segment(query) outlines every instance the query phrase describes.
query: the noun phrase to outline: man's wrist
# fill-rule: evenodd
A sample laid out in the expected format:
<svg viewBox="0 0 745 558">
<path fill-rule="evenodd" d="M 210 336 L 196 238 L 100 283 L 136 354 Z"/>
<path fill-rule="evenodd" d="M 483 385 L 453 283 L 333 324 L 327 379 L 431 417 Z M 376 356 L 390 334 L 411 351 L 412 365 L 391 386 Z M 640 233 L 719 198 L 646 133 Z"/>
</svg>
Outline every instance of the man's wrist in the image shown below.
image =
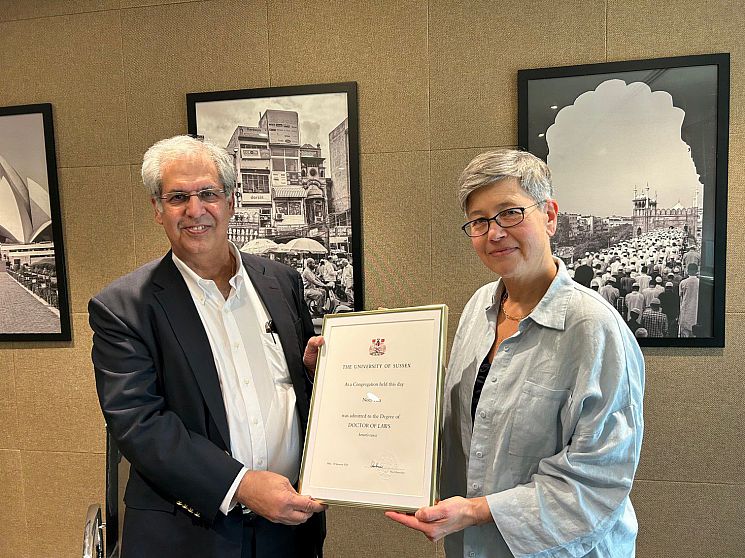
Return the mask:
<svg viewBox="0 0 745 558">
<path fill-rule="evenodd" d="M 493 520 L 486 496 L 475 498 L 469 499 L 470 509 L 469 517 L 474 526 L 492 522 Z"/>
</svg>

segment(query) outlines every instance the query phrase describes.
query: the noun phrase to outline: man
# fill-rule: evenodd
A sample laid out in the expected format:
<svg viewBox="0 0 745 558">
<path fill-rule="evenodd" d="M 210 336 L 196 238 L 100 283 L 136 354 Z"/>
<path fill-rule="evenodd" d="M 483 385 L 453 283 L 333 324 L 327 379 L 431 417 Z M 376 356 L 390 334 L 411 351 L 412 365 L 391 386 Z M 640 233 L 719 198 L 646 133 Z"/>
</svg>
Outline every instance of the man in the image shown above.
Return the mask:
<svg viewBox="0 0 745 558">
<path fill-rule="evenodd" d="M 688 276 L 680 282 L 679 286 L 680 304 L 680 313 L 679 317 L 680 337 L 693 337 L 693 327 L 697 322 L 699 279 L 697 275 L 698 271 L 698 265 L 694 263 L 690 263 L 687 268 Z"/>
<path fill-rule="evenodd" d="M 90 323 L 94 333 L 92 354 L 100 403 L 111 433 L 131 466 L 126 499 L 121 558 L 198 558 L 314 557 L 320 555 L 325 529 L 322 505 L 294 490 L 309 407 L 310 384 L 308 378 L 322 340 L 312 337 L 313 327 L 305 305 L 299 274 L 287 266 L 242 253 L 227 239 L 228 222 L 233 214 L 234 163 L 220 147 L 182 135 L 157 143 L 145 153 L 141 176 L 154 208 L 156 221 L 163 227 L 173 249 L 162 259 L 148 264 L 109 285 L 89 302 Z"/>
<path fill-rule="evenodd" d="M 588 257 L 590 253 L 585 253 L 586 258 L 582 260 L 581 265 L 577 266 L 573 278 L 576 282 L 586 287 L 590 287 L 590 283 L 594 276 L 594 272 L 592 268 L 588 265 L 589 261 Z"/>
<path fill-rule="evenodd" d="M 684 254 L 682 258 L 683 268 L 687 270 L 690 264 L 695 264 L 697 267 L 700 266 L 701 257 L 699 252 L 696 250 L 696 246 L 692 244 L 689 246 L 688 251 Z"/>
<path fill-rule="evenodd" d="M 677 337 L 678 333 L 678 319 L 680 308 L 680 303 L 678 294 L 673 291 L 674 286 L 672 282 L 668 281 L 665 285 L 665 290 L 659 296 L 662 311 L 667 316 L 668 324 L 668 337 Z"/>
<path fill-rule="evenodd" d="M 648 268 L 645 264 L 641 269 L 641 273 L 637 276 L 635 280 L 639 285 L 641 293 L 642 292 L 649 287 L 651 280 L 651 276 L 647 275 Z"/>
<path fill-rule="evenodd" d="M 638 308 L 633 308 L 629 313 L 629 318 L 626 322 L 627 325 L 632 332 L 632 333 L 636 333 L 636 332 L 641 326 L 640 320 L 641 312 Z"/>
<path fill-rule="evenodd" d="M 598 282 L 598 286 L 599 288 L 605 285 L 605 281 L 603 277 L 603 273 L 602 265 L 599 263 L 595 265 L 594 272 L 594 277 Z"/>
<path fill-rule="evenodd" d="M 615 277 L 611 277 L 607 283 L 602 287 L 600 288 L 599 292 L 602 297 L 615 307 L 616 300 L 617 300 L 620 294 L 618 289 L 616 287 L 616 281 Z"/>
<path fill-rule="evenodd" d="M 668 275 L 667 281 L 668 280 L 673 283 L 673 291 L 679 294 L 679 287 L 680 283 L 683 279 L 683 275 L 680 267 L 677 265 L 673 267 L 672 276 Z"/>
<path fill-rule="evenodd" d="M 346 258 L 341 258 L 340 263 L 341 283 L 347 298 L 347 304 L 353 308 L 354 300 L 353 284 L 354 286 L 353 269 Z"/>
<path fill-rule="evenodd" d="M 632 288 L 632 284 L 634 283 L 634 279 L 632 276 L 632 271 L 633 271 L 631 267 L 627 267 L 625 270 L 625 275 L 621 277 L 620 282 L 620 290 L 619 295 L 624 297 L 631 292 Z"/>
<path fill-rule="evenodd" d="M 645 307 L 649 307 L 652 299 L 659 298 L 659 295 L 664 292 L 664 288 L 662 285 L 662 278 L 658 275 L 648 288 L 642 290 L 641 292 L 644 298 Z"/>
<path fill-rule="evenodd" d="M 625 296 L 626 307 L 629 313 L 629 319 L 632 309 L 638 309 L 640 314 L 644 311 L 644 297 L 639 291 L 639 284 L 636 282 L 632 284 L 632 292 Z"/>
<path fill-rule="evenodd" d="M 334 283 L 337 277 L 337 270 L 333 263 L 329 260 L 321 259 L 320 264 L 318 268 L 318 272 L 322 280 L 327 283 Z"/>
<path fill-rule="evenodd" d="M 326 300 L 326 293 L 325 288 L 326 284 L 318 276 L 315 271 L 317 266 L 316 262 L 311 258 L 307 258 L 305 262 L 305 268 L 302 273 L 302 280 L 306 299 L 312 302 L 313 309 L 315 310 L 314 314 L 318 315 L 323 314 L 323 310 Z"/>
<path fill-rule="evenodd" d="M 661 304 L 659 298 L 653 298 L 650 303 L 650 307 L 645 310 L 642 315 L 642 327 L 647 330 L 649 337 L 654 337 L 658 338 L 665 337 L 668 331 L 668 322 L 667 317 L 660 309 Z"/>
</svg>

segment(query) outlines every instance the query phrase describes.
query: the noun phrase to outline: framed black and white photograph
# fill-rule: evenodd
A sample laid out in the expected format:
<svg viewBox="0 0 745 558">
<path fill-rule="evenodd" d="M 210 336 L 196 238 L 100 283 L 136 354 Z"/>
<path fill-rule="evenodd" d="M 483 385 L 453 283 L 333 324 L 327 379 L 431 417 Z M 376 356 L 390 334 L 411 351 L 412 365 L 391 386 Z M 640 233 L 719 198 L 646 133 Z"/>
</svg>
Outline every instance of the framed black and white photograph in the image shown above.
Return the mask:
<svg viewBox="0 0 745 558">
<path fill-rule="evenodd" d="M 306 300 L 318 332 L 324 315 L 363 309 L 357 90 L 355 82 L 197 93 L 187 94 L 188 132 L 222 146 L 233 156 L 236 171 L 235 212 L 229 226 L 229 238 L 242 251 L 281 261 L 297 269 L 303 279 Z"/>
<path fill-rule="evenodd" d="M 62 231 L 51 104 L 0 107 L 0 341 L 62 341 L 71 339 L 71 333 Z"/>
<path fill-rule="evenodd" d="M 729 104 L 729 53 L 563 67 L 522 70 L 518 72 L 519 146 L 548 161 L 559 209 L 558 231 L 551 241 L 554 255 L 562 259 L 577 282 L 595 290 L 617 309 L 642 346 L 724 347 L 725 262 Z"/>
</svg>

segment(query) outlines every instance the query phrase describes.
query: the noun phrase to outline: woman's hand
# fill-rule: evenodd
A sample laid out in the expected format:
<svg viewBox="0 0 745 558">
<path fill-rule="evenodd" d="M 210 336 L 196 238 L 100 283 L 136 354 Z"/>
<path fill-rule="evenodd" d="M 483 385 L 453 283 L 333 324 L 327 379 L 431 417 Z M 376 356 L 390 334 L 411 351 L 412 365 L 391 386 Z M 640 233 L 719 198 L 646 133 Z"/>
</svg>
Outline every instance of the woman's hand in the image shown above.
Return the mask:
<svg viewBox="0 0 745 558">
<path fill-rule="evenodd" d="M 390 511 L 384 512 L 387 517 L 407 527 L 420 531 L 431 541 L 438 541 L 445 536 L 472 526 L 492 521 L 492 517 L 485 497 L 469 499 L 461 497 L 454 497 L 438 502 L 435 506 L 421 508 L 413 515 Z"/>
</svg>

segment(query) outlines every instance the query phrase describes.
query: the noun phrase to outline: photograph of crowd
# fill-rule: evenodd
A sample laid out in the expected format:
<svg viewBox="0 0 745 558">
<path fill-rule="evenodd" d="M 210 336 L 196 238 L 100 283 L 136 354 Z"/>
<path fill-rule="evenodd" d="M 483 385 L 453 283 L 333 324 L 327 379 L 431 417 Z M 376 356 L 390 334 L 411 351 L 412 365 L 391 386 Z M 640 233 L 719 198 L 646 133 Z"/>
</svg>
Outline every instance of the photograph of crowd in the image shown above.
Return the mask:
<svg viewBox="0 0 745 558">
<path fill-rule="evenodd" d="M 604 72 L 591 71 L 595 65 L 521 71 L 521 145 L 548 162 L 559 210 L 558 230 L 552 241 L 553 254 L 563 260 L 575 281 L 598 292 L 618 312 L 643 345 L 660 345 L 659 339 L 677 339 L 696 347 L 699 340 L 711 340 L 723 319 L 723 237 L 714 234 L 724 229 L 726 212 L 715 212 L 717 201 L 726 198 L 726 149 L 720 154 L 722 104 L 718 97 L 720 67 L 715 63 L 612 70 L 623 62 L 598 65 Z M 654 67 L 654 61 L 640 61 Z M 718 279 L 722 289 L 714 289 Z"/>
<path fill-rule="evenodd" d="M 0 310 L 0 340 L 58 340 L 69 339 L 69 322 L 64 277 L 64 261 L 62 254 L 61 228 L 55 233 L 55 220 L 59 221 L 59 201 L 50 195 L 50 188 L 57 188 L 55 163 L 49 164 L 44 126 L 51 127 L 51 105 L 31 105 L 33 106 L 0 108 Z M 51 153 L 54 162 L 54 148 L 52 144 Z"/>
<path fill-rule="evenodd" d="M 361 266 L 358 233 L 359 221 L 356 112 L 356 89 L 353 84 L 334 84 L 327 86 L 302 87 L 192 94 L 187 96 L 190 132 L 225 147 L 232 156 L 236 167 L 235 213 L 229 226 L 229 237 L 242 251 L 277 260 L 296 268 L 302 276 L 306 301 L 319 332 L 323 315 L 361 309 L 360 291 L 361 283 Z"/>
<path fill-rule="evenodd" d="M 698 318 L 700 251 L 687 230 L 671 226 L 666 228 L 654 229 L 637 237 L 630 235 L 626 240 L 622 231 L 615 231 L 620 237 L 612 245 L 599 251 L 585 252 L 582 257 L 575 259 L 573 252 L 566 267 L 575 281 L 596 291 L 620 313 L 629 327 L 637 337 L 693 337 L 700 333 L 697 328 Z M 555 254 L 566 257 L 567 251 L 556 249 Z"/>
</svg>

